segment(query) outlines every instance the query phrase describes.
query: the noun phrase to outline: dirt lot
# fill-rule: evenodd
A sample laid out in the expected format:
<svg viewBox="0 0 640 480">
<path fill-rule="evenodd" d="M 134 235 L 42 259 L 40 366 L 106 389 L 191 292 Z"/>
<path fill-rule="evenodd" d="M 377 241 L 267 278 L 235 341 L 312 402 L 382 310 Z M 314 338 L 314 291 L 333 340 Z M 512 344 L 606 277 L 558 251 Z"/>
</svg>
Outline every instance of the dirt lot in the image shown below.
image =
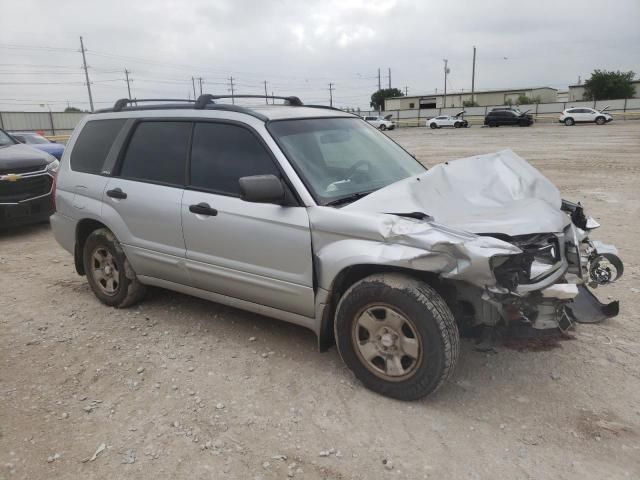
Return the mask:
<svg viewBox="0 0 640 480">
<path fill-rule="evenodd" d="M 140 307 L 117 311 L 99 304 L 83 279 L 74 273 L 71 257 L 56 244 L 48 226 L 42 225 L 0 233 L 0 478 L 165 479 L 284 479 L 375 479 L 379 478 L 490 479 L 640 478 L 640 221 L 640 122 L 620 122 L 602 127 L 541 125 L 529 128 L 447 130 L 405 129 L 390 134 L 428 166 L 446 160 L 510 147 L 529 160 L 558 185 L 567 199 L 582 201 L 603 225 L 594 236 L 618 245 L 627 267 L 622 281 L 598 294 L 621 299 L 621 315 L 601 325 L 579 326 L 572 339 L 549 351 L 521 352 L 499 346 L 497 355 L 474 352 L 472 341 L 465 341 L 455 377 L 432 397 L 412 404 L 390 400 L 366 391 L 345 368 L 335 350 L 318 354 L 313 334 L 295 326 L 166 291 L 154 290 Z M 103 443 L 106 447 L 95 459 L 84 463 Z"/>
</svg>

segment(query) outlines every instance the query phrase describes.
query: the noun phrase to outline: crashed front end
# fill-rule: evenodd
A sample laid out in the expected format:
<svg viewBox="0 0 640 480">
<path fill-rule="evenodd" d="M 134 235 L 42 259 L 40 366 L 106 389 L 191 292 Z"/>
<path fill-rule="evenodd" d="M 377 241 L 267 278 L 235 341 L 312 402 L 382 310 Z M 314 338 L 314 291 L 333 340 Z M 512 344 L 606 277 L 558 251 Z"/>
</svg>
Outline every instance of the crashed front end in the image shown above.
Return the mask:
<svg viewBox="0 0 640 480">
<path fill-rule="evenodd" d="M 562 209 L 572 221 L 562 233 L 524 235 L 511 238 L 507 240 L 522 250 L 521 254 L 511 256 L 493 257 L 492 267 L 496 280 L 496 286 L 487 288 L 483 298 L 495 306 L 506 321 L 518 321 L 540 330 L 556 328 L 567 330 L 573 322 L 586 323 L 596 323 L 618 314 L 619 306 L 617 301 L 603 305 L 590 290 L 616 281 L 623 274 L 623 265 L 614 246 L 591 240 L 588 234 L 600 225 L 594 220 L 586 217 L 581 205 L 563 200 Z"/>
<path fill-rule="evenodd" d="M 311 211 L 312 235 L 321 288 L 331 290 L 332 282 L 341 270 L 352 265 L 365 264 L 408 269 L 437 276 L 446 300 L 460 321 L 473 325 L 496 326 L 501 323 L 525 325 L 539 331 L 559 328 L 566 331 L 574 322 L 599 322 L 618 313 L 618 302 L 602 305 L 589 290 L 618 280 L 624 269 L 614 246 L 590 240 L 589 235 L 599 224 L 585 215 L 581 205 L 563 200 L 557 188 L 535 168 L 511 151 L 505 151 L 457 160 L 438 165 L 421 175 L 397 182 L 373 193 L 339 210 L 320 207 Z"/>
</svg>

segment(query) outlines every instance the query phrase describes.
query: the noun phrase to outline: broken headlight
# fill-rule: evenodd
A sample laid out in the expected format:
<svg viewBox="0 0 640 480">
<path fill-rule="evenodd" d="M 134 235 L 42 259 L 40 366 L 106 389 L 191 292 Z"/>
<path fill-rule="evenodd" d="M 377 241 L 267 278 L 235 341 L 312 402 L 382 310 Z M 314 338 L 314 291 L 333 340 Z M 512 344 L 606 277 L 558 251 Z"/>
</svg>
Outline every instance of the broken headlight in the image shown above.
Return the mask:
<svg viewBox="0 0 640 480">
<path fill-rule="evenodd" d="M 546 277 L 558 269 L 562 259 L 560 246 L 557 235 L 551 234 L 537 234 L 510 238 L 511 243 L 522 249 L 523 254 L 504 256 L 498 256 L 492 257 L 490 264 L 495 277 L 498 284 L 510 290 L 514 290 L 519 284 L 525 284 L 534 283 Z"/>
</svg>

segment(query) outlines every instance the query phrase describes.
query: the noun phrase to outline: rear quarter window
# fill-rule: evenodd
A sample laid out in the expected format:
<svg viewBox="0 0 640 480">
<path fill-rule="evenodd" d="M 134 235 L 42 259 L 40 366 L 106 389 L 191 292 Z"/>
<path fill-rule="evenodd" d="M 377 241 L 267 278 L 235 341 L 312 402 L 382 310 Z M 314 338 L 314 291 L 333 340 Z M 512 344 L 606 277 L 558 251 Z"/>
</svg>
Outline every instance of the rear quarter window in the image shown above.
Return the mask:
<svg viewBox="0 0 640 480">
<path fill-rule="evenodd" d="M 87 122 L 80 133 L 74 145 L 71 153 L 70 162 L 71 169 L 75 171 L 93 174 L 100 174 L 102 170 L 104 162 L 115 139 L 125 123 L 126 119 L 111 119 L 107 120 L 96 120 Z"/>
</svg>

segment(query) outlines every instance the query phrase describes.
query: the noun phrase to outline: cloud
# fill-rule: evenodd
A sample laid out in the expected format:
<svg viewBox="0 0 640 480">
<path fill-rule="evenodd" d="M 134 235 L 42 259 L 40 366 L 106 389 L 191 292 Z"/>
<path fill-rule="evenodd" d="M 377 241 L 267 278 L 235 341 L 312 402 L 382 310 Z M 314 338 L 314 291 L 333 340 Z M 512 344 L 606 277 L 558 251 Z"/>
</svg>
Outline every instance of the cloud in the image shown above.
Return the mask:
<svg viewBox="0 0 640 480">
<path fill-rule="evenodd" d="M 410 93 L 429 92 L 442 87 L 442 58 L 449 59 L 451 89 L 470 88 L 472 46 L 477 45 L 476 89 L 538 85 L 564 86 L 586 76 L 595 68 L 630 70 L 640 65 L 640 31 L 636 26 L 640 13 L 640 2 L 633 0 L 603 2 L 598 0 L 540 1 L 530 4 L 501 0 L 482 2 L 470 0 L 449 1 L 393 0 L 195 0 L 188 2 L 169 0 L 105 1 L 89 0 L 67 0 L 63 4 L 30 0 L 4 3 L 0 24 L 0 43 L 62 48 L 68 50 L 0 48 L 0 108 L 6 109 L 20 100 L 36 103 L 52 100 L 55 108 L 62 108 L 67 100 L 84 107 L 87 98 L 82 71 L 78 37 L 84 35 L 96 101 L 108 103 L 127 94 L 123 68 L 130 70 L 135 96 L 192 96 L 191 76 L 204 77 L 204 90 L 214 93 L 227 93 L 230 75 L 234 77 L 236 93 L 263 93 L 265 80 L 269 90 L 282 94 L 296 94 L 307 101 L 328 103 L 328 82 L 335 83 L 334 100 L 341 106 L 366 106 L 370 95 L 377 87 L 377 69 L 392 68 L 393 87 L 408 87 Z M 23 17 L 29 11 L 29 22 L 11 21 Z"/>
</svg>

